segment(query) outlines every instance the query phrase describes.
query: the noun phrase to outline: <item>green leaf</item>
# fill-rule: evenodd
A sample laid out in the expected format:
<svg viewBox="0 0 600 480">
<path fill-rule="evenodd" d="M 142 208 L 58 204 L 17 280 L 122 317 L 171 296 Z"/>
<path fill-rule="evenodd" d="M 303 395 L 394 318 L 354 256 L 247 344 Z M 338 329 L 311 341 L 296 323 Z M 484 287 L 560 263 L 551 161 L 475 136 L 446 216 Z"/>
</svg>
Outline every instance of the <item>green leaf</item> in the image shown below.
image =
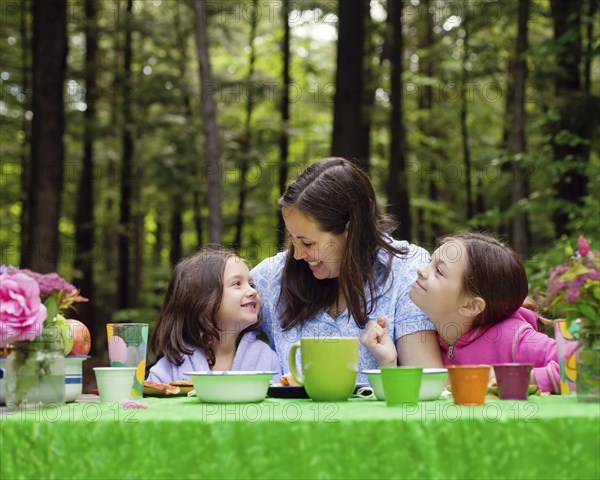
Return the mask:
<svg viewBox="0 0 600 480">
<path fill-rule="evenodd" d="M 598 312 L 594 310 L 594 308 L 589 305 L 585 304 L 583 304 L 579 306 L 579 310 L 583 317 L 592 321 L 594 321 L 598 322 Z"/>
</svg>

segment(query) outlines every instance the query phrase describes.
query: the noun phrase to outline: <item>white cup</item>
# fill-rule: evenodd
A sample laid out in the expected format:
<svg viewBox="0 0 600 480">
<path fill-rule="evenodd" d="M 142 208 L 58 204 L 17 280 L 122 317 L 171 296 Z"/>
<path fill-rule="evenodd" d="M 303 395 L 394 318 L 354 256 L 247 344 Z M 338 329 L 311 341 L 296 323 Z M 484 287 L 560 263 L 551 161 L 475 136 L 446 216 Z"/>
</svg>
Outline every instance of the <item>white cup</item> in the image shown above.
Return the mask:
<svg viewBox="0 0 600 480">
<path fill-rule="evenodd" d="M 82 362 L 91 357 L 87 356 L 65 356 L 65 400 L 67 403 L 76 401 L 77 399 L 82 393 L 83 376 L 82 371 Z"/>
<path fill-rule="evenodd" d="M 136 371 L 136 367 L 95 367 L 94 369 L 101 402 L 107 403 L 118 402 L 125 399 L 132 400 L 132 389 L 133 379 Z"/>
</svg>

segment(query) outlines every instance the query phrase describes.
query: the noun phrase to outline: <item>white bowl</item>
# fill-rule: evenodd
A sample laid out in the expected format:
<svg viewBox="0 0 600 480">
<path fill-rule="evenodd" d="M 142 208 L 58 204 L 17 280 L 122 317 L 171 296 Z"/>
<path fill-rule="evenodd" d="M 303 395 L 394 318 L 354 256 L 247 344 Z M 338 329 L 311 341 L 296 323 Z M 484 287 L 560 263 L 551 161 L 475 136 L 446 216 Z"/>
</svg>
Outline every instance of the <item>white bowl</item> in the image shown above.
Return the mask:
<svg viewBox="0 0 600 480">
<path fill-rule="evenodd" d="M 75 401 L 82 393 L 83 376 L 82 375 L 82 365 L 83 361 L 90 357 L 86 355 L 84 356 L 65 356 L 65 400 L 67 403 Z"/>
<path fill-rule="evenodd" d="M 277 372 L 271 371 L 267 372 L 263 371 L 198 371 L 194 372 L 184 372 L 192 381 L 195 389 L 196 395 L 201 402 L 212 403 L 250 403 L 263 401 L 267 394 L 269 383 L 272 377 Z"/>
<path fill-rule="evenodd" d="M 378 400 L 385 400 L 385 398 L 382 381 L 381 372 L 379 369 L 373 369 L 371 370 L 363 370 L 362 373 L 367 375 L 371 386 L 373 388 L 373 392 Z"/>
<path fill-rule="evenodd" d="M 445 368 L 423 368 L 423 375 L 419 395 L 419 400 L 424 401 L 435 400 L 439 399 L 444 389 L 448 374 L 448 370 Z"/>
<path fill-rule="evenodd" d="M 439 398 L 444 388 L 448 373 L 446 368 L 424 368 L 419 395 L 419 400 L 424 401 L 435 400 Z M 366 374 L 373 389 L 374 393 L 378 400 L 385 400 L 385 397 L 381 377 L 381 373 L 379 369 L 363 370 L 362 373 Z"/>
</svg>

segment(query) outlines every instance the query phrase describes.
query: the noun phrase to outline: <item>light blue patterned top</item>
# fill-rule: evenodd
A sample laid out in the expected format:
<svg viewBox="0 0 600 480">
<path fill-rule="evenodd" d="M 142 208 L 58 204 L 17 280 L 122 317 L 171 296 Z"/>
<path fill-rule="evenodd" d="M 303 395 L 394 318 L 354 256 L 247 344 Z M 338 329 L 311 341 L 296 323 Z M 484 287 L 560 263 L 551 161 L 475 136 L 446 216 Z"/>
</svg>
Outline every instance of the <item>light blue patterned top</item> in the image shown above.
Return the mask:
<svg viewBox="0 0 600 480">
<path fill-rule="evenodd" d="M 264 260 L 250 272 L 262 301 L 260 315 L 263 329 L 277 355 L 283 372 L 289 372 L 288 355 L 291 346 L 302 337 L 360 337 L 364 330 L 359 328 L 346 310 L 335 320 L 323 309 L 301 326 L 297 326 L 287 331 L 283 331 L 280 325 L 280 317 L 284 309 L 282 304 L 278 305 L 281 277 L 287 252 L 282 252 Z M 408 292 L 417 275 L 416 267 L 429 261 L 429 254 L 423 249 L 407 242 L 392 240 L 395 248 L 410 247 L 406 256 L 395 256 L 390 274 L 384 283 L 384 278 L 388 255 L 386 251 L 380 250 L 375 265 L 376 297 L 380 297 L 368 320 L 376 320 L 380 316 L 386 318 L 390 335 L 394 342 L 405 335 L 424 330 L 435 330 L 434 325 L 425 314 L 412 303 L 408 296 Z M 358 382 L 367 382 L 366 375 L 359 373 L 363 370 L 378 368 L 376 360 L 366 348 L 359 344 L 359 369 Z M 365 285 L 365 294 L 370 305 L 368 285 Z M 298 351 L 297 366 L 301 368 Z"/>
</svg>

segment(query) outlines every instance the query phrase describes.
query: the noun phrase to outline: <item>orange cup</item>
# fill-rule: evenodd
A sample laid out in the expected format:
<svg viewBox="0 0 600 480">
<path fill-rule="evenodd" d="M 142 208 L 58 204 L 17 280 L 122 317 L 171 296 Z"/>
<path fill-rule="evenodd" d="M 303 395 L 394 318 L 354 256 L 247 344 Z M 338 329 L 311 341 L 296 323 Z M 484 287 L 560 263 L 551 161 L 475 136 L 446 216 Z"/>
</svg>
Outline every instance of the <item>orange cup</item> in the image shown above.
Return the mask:
<svg viewBox="0 0 600 480">
<path fill-rule="evenodd" d="M 453 397 L 455 405 L 484 405 L 490 370 L 490 365 L 461 365 L 459 366 L 448 366 L 447 368 L 449 373 Z"/>
</svg>

